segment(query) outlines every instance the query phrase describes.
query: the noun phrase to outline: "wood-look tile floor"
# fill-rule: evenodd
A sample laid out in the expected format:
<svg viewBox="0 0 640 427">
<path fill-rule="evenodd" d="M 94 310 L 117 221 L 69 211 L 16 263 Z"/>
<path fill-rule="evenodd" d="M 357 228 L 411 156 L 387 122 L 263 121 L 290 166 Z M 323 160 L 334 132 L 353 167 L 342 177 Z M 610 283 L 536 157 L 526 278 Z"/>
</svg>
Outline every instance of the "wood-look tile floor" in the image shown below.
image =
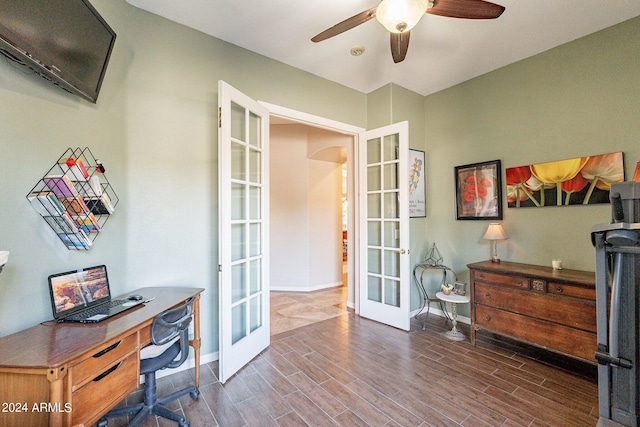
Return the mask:
<svg viewBox="0 0 640 427">
<path fill-rule="evenodd" d="M 273 336 L 271 345 L 224 385 L 216 379 L 217 361 L 203 366 L 201 372 L 200 398 L 195 401 L 186 396 L 173 404 L 172 409 L 185 414 L 193 426 L 441 426 L 580 426 L 596 426 L 598 413 L 597 390 L 594 367 L 560 359 L 571 371 L 549 365 L 538 351 L 503 343 L 497 344 L 491 335 L 480 335 L 476 348 L 467 341 L 453 343 L 440 334 L 449 329 L 443 318 L 431 315 L 427 321 L 427 331 L 422 331 L 422 322 L 412 321 L 412 328 L 408 333 L 361 318 L 350 313 Z M 193 371 L 184 371 L 160 379 L 158 383 L 161 395 L 192 381 Z M 167 426 L 176 424 L 148 417 L 144 426 Z M 459 325 L 462 330 L 468 335 L 468 325 Z M 135 392 L 129 399 L 139 399 L 140 392 Z"/>
</svg>

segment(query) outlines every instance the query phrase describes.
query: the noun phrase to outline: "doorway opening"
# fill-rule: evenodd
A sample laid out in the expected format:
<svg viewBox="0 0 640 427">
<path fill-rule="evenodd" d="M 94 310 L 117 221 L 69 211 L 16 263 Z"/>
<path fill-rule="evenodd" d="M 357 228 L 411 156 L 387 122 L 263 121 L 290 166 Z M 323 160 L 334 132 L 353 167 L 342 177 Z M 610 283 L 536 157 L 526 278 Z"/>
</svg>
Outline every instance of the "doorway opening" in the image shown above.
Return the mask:
<svg viewBox="0 0 640 427">
<path fill-rule="evenodd" d="M 270 123 L 270 241 L 271 335 L 344 314 L 348 308 L 355 309 L 356 262 L 355 257 L 355 216 L 356 210 L 355 185 L 355 166 L 356 132 L 337 131 L 317 123 L 278 115 L 270 115 Z"/>
</svg>

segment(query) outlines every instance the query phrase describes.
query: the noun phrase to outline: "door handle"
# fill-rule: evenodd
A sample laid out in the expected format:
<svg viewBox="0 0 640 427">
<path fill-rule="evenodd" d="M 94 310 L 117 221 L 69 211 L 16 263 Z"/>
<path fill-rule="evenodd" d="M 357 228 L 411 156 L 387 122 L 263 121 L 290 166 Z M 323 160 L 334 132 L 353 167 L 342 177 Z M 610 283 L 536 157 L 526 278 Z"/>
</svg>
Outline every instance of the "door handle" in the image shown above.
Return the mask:
<svg viewBox="0 0 640 427">
<path fill-rule="evenodd" d="M 401 254 L 410 253 L 410 251 L 409 250 L 401 249 L 400 249 L 399 253 Z"/>
</svg>

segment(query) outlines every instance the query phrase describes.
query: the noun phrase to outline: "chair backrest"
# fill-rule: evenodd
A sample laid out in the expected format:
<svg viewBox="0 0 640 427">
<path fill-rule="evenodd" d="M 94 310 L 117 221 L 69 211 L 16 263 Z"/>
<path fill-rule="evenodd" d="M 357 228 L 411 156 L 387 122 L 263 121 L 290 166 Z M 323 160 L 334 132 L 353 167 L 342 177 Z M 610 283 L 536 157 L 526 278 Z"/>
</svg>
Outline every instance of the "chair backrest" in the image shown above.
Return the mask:
<svg viewBox="0 0 640 427">
<path fill-rule="evenodd" d="M 193 318 L 193 303 L 196 298 L 192 297 L 186 301 L 181 306 L 165 311 L 154 318 L 151 328 L 151 335 L 152 343 L 156 345 L 163 345 L 179 337 L 180 345 L 181 348 L 179 357 L 170 364 L 165 367 L 170 368 L 174 368 L 182 364 L 188 356 L 189 348 L 188 330 Z"/>
</svg>

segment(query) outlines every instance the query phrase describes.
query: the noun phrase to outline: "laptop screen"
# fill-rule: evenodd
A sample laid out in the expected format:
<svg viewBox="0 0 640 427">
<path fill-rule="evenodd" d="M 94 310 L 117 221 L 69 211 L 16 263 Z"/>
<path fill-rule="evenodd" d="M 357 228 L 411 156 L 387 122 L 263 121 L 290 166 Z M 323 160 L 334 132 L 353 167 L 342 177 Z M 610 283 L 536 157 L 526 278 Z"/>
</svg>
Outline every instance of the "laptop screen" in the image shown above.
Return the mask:
<svg viewBox="0 0 640 427">
<path fill-rule="evenodd" d="M 110 299 L 110 294 L 106 266 L 102 265 L 67 272 L 50 275 L 48 279 L 54 318 L 57 319 L 63 318 L 91 306 L 100 304 Z"/>
</svg>

